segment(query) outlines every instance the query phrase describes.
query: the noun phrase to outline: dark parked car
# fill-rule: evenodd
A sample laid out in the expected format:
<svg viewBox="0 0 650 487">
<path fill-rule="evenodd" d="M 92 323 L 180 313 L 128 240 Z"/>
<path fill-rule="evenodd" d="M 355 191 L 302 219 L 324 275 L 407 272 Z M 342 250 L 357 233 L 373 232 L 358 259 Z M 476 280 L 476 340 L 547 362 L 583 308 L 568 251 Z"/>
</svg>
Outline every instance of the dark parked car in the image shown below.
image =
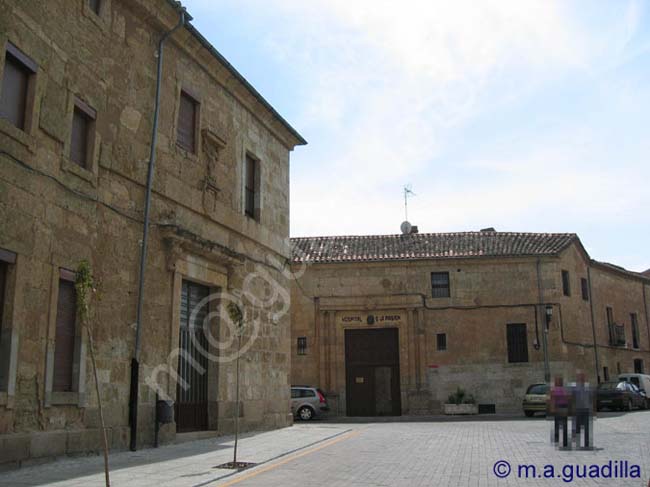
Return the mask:
<svg viewBox="0 0 650 487">
<path fill-rule="evenodd" d="M 635 385 L 624 381 L 615 381 L 599 384 L 597 392 L 597 404 L 598 410 L 605 409 L 610 409 L 625 410 L 629 411 L 636 407 L 641 408 L 645 408 L 646 398 Z"/>
</svg>

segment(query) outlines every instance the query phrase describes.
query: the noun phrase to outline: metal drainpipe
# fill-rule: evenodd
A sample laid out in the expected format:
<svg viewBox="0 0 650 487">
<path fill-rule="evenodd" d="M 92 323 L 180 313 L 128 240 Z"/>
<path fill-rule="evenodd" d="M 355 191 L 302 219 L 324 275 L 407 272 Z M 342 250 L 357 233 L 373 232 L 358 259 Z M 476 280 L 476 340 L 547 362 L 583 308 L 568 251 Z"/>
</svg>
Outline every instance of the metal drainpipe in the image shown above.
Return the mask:
<svg viewBox="0 0 650 487">
<path fill-rule="evenodd" d="M 592 330 L 594 349 L 594 353 L 596 373 L 597 383 L 600 383 L 600 369 L 598 353 L 598 347 L 597 343 L 595 327 L 594 304 L 592 289 L 591 278 L 591 274 L 590 270 L 592 265 L 588 264 L 587 273 L 588 271 L 588 283 L 589 293 L 590 309 Z"/>
<path fill-rule="evenodd" d="M 155 161 L 158 123 L 159 115 L 164 43 L 173 33 L 184 25 L 186 21 L 186 12 L 182 8 L 178 24 L 174 28 L 163 35 L 158 46 L 158 56 L 156 94 L 152 132 L 145 198 L 143 233 L 139 273 L 138 296 L 137 307 L 135 353 L 131 363 L 131 377 L 129 407 L 130 431 L 130 451 L 137 451 L 137 433 L 139 390 L 139 372 L 141 345 L 143 300 L 144 296 L 145 273 L 148 245 L 148 233 L 149 227 L 151 198 Z"/>
</svg>

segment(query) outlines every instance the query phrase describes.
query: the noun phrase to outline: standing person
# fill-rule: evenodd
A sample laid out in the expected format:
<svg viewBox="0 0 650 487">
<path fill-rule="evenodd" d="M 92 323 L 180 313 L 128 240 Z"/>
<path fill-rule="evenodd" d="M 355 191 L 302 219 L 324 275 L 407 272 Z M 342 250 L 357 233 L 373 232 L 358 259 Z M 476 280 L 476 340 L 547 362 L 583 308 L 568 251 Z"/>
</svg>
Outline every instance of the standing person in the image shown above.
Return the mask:
<svg viewBox="0 0 650 487">
<path fill-rule="evenodd" d="M 559 437 L 560 429 L 562 429 L 563 448 L 568 448 L 568 420 L 570 396 L 563 384 L 563 379 L 560 375 L 555 377 L 554 385 L 551 389 L 550 396 L 550 413 L 554 418 L 554 430 L 552 441 L 556 446 L 559 442 Z"/>
<path fill-rule="evenodd" d="M 584 448 L 589 449 L 593 448 L 593 443 L 591 423 L 594 409 L 594 402 L 595 396 L 589 384 L 584 381 L 586 377 L 584 372 L 577 373 L 577 380 L 576 385 L 573 391 L 573 395 L 575 406 L 575 411 L 573 419 L 572 440 L 579 449 L 581 442 L 580 440 L 581 430 L 584 430 Z"/>
</svg>

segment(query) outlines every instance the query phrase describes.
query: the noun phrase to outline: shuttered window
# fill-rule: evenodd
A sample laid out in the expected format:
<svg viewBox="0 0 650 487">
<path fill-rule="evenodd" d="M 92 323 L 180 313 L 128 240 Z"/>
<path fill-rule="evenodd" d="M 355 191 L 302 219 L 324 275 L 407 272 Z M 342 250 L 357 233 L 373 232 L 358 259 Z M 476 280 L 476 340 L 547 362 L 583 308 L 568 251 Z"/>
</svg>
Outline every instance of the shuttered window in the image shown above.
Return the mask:
<svg viewBox="0 0 650 487">
<path fill-rule="evenodd" d="M 507 331 L 508 362 L 515 363 L 528 362 L 528 353 L 527 330 L 526 324 L 507 324 Z"/>
<path fill-rule="evenodd" d="M 448 272 L 432 272 L 431 277 L 432 297 L 439 298 L 450 297 L 449 274 Z"/>
<path fill-rule="evenodd" d="M 36 71 L 36 64 L 11 44 L 7 44 L 3 74 L 2 87 L 0 95 L 0 117 L 5 119 L 21 130 L 25 130 L 25 125 L 27 102 L 30 76 Z"/>
<path fill-rule="evenodd" d="M 571 295 L 570 284 L 570 276 L 569 271 L 563 270 L 562 271 L 562 279 L 563 293 L 566 297 Z"/>
<path fill-rule="evenodd" d="M 177 134 L 177 144 L 182 148 L 193 153 L 196 151 L 196 125 L 198 109 L 198 102 L 183 90 L 180 97 Z"/>
<path fill-rule="evenodd" d="M 76 294 L 74 282 L 64 279 L 59 279 L 59 286 L 57 308 L 55 341 L 54 356 L 53 391 L 60 392 L 67 392 L 72 391 L 73 383 L 73 370 L 76 327 Z"/>
<path fill-rule="evenodd" d="M 88 0 L 88 4 L 90 9 L 96 14 L 99 15 L 101 10 L 101 0 Z"/>
<path fill-rule="evenodd" d="M 89 168 L 91 136 L 92 138 L 92 129 L 94 125 L 94 120 L 96 116 L 96 112 L 87 105 L 79 100 L 76 100 L 74 109 L 71 133 L 70 156 L 71 161 L 84 168 Z"/>
<path fill-rule="evenodd" d="M 632 344 L 633 348 L 639 348 L 639 330 L 637 314 L 635 313 L 631 313 L 630 316 L 631 320 L 632 334 Z"/>
<path fill-rule="evenodd" d="M 258 197 L 258 161 L 247 154 L 245 165 L 245 214 L 251 218 L 255 219 L 259 219 L 259 215 L 256 212 L 256 201 Z"/>
</svg>

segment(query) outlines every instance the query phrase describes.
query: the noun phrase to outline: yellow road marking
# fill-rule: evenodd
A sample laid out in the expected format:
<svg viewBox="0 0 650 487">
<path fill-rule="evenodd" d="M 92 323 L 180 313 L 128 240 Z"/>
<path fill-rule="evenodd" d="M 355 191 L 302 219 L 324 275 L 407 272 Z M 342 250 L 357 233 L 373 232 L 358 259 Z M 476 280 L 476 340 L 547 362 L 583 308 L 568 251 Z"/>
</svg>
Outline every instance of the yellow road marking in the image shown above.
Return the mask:
<svg viewBox="0 0 650 487">
<path fill-rule="evenodd" d="M 341 441 L 351 438 L 360 434 L 360 431 L 357 430 L 333 439 L 327 442 L 305 451 L 298 453 L 278 462 L 253 471 L 220 485 L 220 487 L 227 487 L 238 483 L 283 465 L 299 458 L 333 445 Z"/>
</svg>

